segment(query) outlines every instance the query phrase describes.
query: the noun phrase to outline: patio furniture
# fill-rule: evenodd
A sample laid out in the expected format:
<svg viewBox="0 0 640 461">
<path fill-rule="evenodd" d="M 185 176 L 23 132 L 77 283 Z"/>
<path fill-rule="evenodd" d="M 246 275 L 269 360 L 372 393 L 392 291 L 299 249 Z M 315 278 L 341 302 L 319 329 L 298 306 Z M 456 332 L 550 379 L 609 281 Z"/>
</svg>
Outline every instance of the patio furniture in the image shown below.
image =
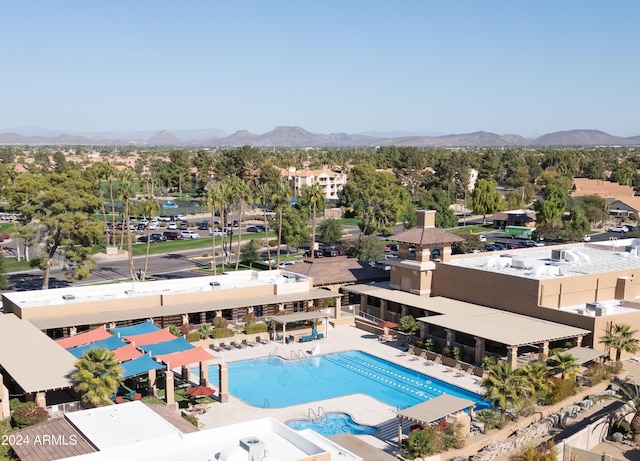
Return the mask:
<svg viewBox="0 0 640 461">
<path fill-rule="evenodd" d="M 222 348 L 219 341 L 214 339 L 212 342 L 211 346 L 210 346 L 213 350 L 218 352 L 222 350 Z"/>
<path fill-rule="evenodd" d="M 223 342 L 223 346 L 225 350 L 232 350 L 233 348 L 233 346 L 232 346 L 229 338 L 225 338 Z"/>
</svg>

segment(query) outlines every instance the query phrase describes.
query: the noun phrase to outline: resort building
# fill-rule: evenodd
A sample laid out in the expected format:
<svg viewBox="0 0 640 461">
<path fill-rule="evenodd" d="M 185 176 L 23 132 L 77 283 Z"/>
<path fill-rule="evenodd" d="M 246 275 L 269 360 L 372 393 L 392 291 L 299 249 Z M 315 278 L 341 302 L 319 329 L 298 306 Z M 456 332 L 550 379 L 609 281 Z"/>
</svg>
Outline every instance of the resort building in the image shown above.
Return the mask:
<svg viewBox="0 0 640 461">
<path fill-rule="evenodd" d="M 324 168 L 320 170 L 302 169 L 299 170 L 293 167 L 281 170 L 281 177 L 289 182 L 294 197 L 298 197 L 303 187 L 309 187 L 318 184 L 322 187 L 327 201 L 335 203 L 338 199 L 338 194 L 343 188 L 347 181 L 347 174 L 340 170 L 334 169 Z"/>
<path fill-rule="evenodd" d="M 219 276 L 192 277 L 184 279 L 127 283 L 3 293 L 4 312 L 13 314 L 22 319 L 27 320 L 54 339 L 69 336 L 103 326 L 118 327 L 136 324 L 151 320 L 160 328 L 176 325 L 210 323 L 216 316 L 223 317 L 232 322 L 243 320 L 244 316 L 250 313 L 258 319 L 279 315 L 318 310 L 325 307 L 324 299 L 331 299 L 339 317 L 341 294 L 321 289 L 313 289 L 313 281 L 310 277 L 281 270 L 263 271 L 249 271 L 228 272 Z"/>
</svg>

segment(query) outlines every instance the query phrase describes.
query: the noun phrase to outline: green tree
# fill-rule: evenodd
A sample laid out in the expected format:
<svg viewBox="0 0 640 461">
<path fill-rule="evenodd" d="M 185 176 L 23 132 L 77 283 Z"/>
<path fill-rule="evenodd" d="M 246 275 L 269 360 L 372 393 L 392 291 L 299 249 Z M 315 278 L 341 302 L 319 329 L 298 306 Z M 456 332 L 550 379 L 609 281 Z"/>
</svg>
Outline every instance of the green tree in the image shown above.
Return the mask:
<svg viewBox="0 0 640 461">
<path fill-rule="evenodd" d="M 315 183 L 309 187 L 303 187 L 301 191 L 301 202 L 304 207 L 310 207 L 312 214 L 312 222 L 311 247 L 315 249 L 316 235 L 316 229 L 317 211 L 319 207 L 323 211 L 326 201 L 326 195 L 322 187 L 319 183 Z M 311 259 L 315 258 L 315 252 L 311 251 Z"/>
<path fill-rule="evenodd" d="M 524 397 L 521 375 L 508 364 L 504 362 L 499 362 L 490 367 L 488 376 L 482 381 L 481 386 L 484 389 L 483 398 L 492 402 L 492 405 L 500 411 L 503 416 L 509 408 L 514 409 L 517 411 Z"/>
<path fill-rule="evenodd" d="M 474 213 L 483 215 L 483 224 L 486 224 L 486 214 L 492 214 L 504 208 L 504 201 L 496 189 L 496 182 L 480 179 L 477 183 L 472 195 L 472 206 Z"/>
<path fill-rule="evenodd" d="M 140 274 L 141 278 L 144 282 L 148 268 L 148 264 L 150 245 L 151 241 L 150 237 L 151 231 L 149 224 L 152 217 L 156 215 L 160 208 L 157 200 L 151 194 L 151 189 L 147 183 L 147 194 L 143 200 L 139 201 L 136 205 L 136 214 L 140 215 L 146 218 L 148 221 L 146 228 L 146 237 L 147 237 L 145 253 L 144 268 Z"/>
<path fill-rule="evenodd" d="M 408 315 L 402 317 L 399 324 L 400 330 L 404 331 L 408 333 L 413 334 L 419 327 L 417 322 L 413 316 Z"/>
<path fill-rule="evenodd" d="M 385 242 L 375 236 L 362 236 L 356 241 L 354 251 L 356 256 L 359 261 L 368 263 L 372 261 L 380 260 L 384 257 L 385 247 Z"/>
<path fill-rule="evenodd" d="M 11 285 L 10 285 L 7 273 L 5 258 L 4 250 L 0 250 L 0 290 L 4 291 L 9 289 Z"/>
<path fill-rule="evenodd" d="M 283 222 L 285 207 L 290 206 L 291 189 L 286 181 L 281 181 L 271 190 L 271 194 L 270 202 L 274 204 L 277 208 L 278 230 L 277 247 L 276 264 L 280 265 L 280 248 L 282 244 L 282 240 Z"/>
<path fill-rule="evenodd" d="M 567 206 L 567 191 L 560 182 L 551 182 L 546 187 L 544 191 L 545 198 L 542 200 L 535 203 L 534 208 L 536 212 L 536 221 L 541 224 L 547 223 L 552 225 L 562 217 Z"/>
<path fill-rule="evenodd" d="M 614 400 L 621 403 L 622 407 L 614 409 L 617 418 L 625 418 L 631 415 L 630 429 L 633 443 L 640 443 L 640 385 L 629 382 L 616 382 L 621 395 L 604 395 L 600 397 L 604 399 Z"/>
<path fill-rule="evenodd" d="M 23 217 L 26 223 L 37 225 L 40 230 L 39 241 L 42 252 L 32 259 L 31 263 L 34 267 L 38 267 L 44 271 L 42 289 L 48 288 L 50 269 L 59 250 L 64 249 L 63 256 L 67 269 L 67 276 L 78 279 L 87 278 L 95 263 L 91 258 L 91 245 L 98 241 L 102 234 L 103 228 L 99 222 L 89 219 L 101 205 L 94 184 L 82 178 L 78 171 L 68 170 L 63 173 L 23 174 L 17 177 L 14 184 L 8 191 L 9 202 Z"/>
<path fill-rule="evenodd" d="M 292 246 L 298 248 L 301 246 L 310 244 L 310 239 L 307 215 L 305 211 L 292 206 L 284 208 L 282 227 L 282 243 L 287 244 L 287 251 L 289 251 L 289 247 Z"/>
<path fill-rule="evenodd" d="M 623 351 L 634 355 L 640 349 L 640 340 L 636 336 L 639 330 L 634 330 L 629 324 L 613 324 L 604 336 L 600 337 L 599 341 L 604 344 L 608 351 L 612 349 L 616 349 L 616 361 L 619 362 Z"/>
<path fill-rule="evenodd" d="M 337 242 L 341 240 L 342 236 L 342 227 L 339 220 L 332 218 L 325 218 L 322 222 L 319 227 L 319 235 L 321 240 L 327 242 Z"/>
<path fill-rule="evenodd" d="M 458 219 L 453 211 L 449 206 L 453 203 L 446 192 L 440 189 L 431 189 L 423 194 L 418 201 L 418 205 L 420 209 L 436 211 L 436 218 L 435 223 L 436 227 L 443 228 L 455 227 L 457 225 Z"/>
<path fill-rule="evenodd" d="M 269 232 L 268 231 L 269 227 L 268 223 L 267 210 L 272 196 L 271 187 L 267 184 L 261 184 L 256 187 L 256 192 L 255 197 L 257 201 L 261 203 L 263 211 L 263 224 L 265 231 L 265 239 L 264 243 L 266 248 L 269 249 L 268 236 Z M 271 263 L 270 250 L 267 258 L 269 262 L 269 269 L 271 269 Z"/>
<path fill-rule="evenodd" d="M 241 223 L 244 212 L 244 206 L 251 196 L 251 190 L 248 182 L 235 176 L 232 181 L 232 190 L 238 199 L 239 203 L 238 223 L 237 242 L 237 254 L 240 254 L 242 227 Z M 237 271 L 239 267 L 240 258 L 236 258 L 236 265 L 235 270 Z"/>
<path fill-rule="evenodd" d="M 240 256 L 239 260 L 241 260 L 242 264 L 251 267 L 255 263 L 259 261 L 260 257 L 258 252 L 259 244 L 256 239 L 252 239 L 242 247 L 240 251 Z"/>
<path fill-rule="evenodd" d="M 550 371 L 548 365 L 543 362 L 531 362 L 518 369 L 518 371 L 524 379 L 523 381 L 523 385 L 526 390 L 527 394 L 537 400 L 542 394 L 551 390 L 552 386 L 552 382 L 550 378 Z"/>
<path fill-rule="evenodd" d="M 74 388 L 80 395 L 83 402 L 91 406 L 99 406 L 108 404 L 111 396 L 116 393 L 118 387 L 123 380 L 122 374 L 123 370 L 115 358 L 114 353 L 103 348 L 93 348 L 84 353 L 83 357 L 77 360 L 75 364 L 77 369 L 72 375 L 72 379 L 74 383 Z"/>
<path fill-rule="evenodd" d="M 568 376 L 573 377 L 578 370 L 579 370 L 579 366 L 576 361 L 575 357 L 570 354 L 566 353 L 555 353 L 549 360 L 548 362 L 551 369 L 552 373 L 557 374 L 561 374 L 562 380 L 567 379 Z"/>
</svg>

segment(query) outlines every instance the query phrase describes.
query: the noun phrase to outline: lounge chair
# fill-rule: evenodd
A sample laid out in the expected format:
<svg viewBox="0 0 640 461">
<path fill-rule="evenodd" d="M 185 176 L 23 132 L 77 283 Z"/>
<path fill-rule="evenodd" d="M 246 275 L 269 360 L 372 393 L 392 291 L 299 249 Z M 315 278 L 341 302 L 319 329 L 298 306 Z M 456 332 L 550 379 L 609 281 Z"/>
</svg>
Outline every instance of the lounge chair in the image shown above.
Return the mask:
<svg viewBox="0 0 640 461">
<path fill-rule="evenodd" d="M 269 344 L 270 340 L 262 334 L 259 334 L 257 338 L 258 342 L 261 344 Z"/>
<path fill-rule="evenodd" d="M 134 401 L 141 400 L 142 396 L 143 395 L 139 393 L 135 393 L 132 400 Z"/>
<path fill-rule="evenodd" d="M 324 333 L 320 333 L 316 335 L 316 339 L 319 340 L 323 339 L 324 337 Z"/>
<path fill-rule="evenodd" d="M 232 350 L 233 348 L 233 347 L 230 342 L 230 340 L 229 338 L 225 338 L 223 342 L 223 345 L 224 349 L 228 350 Z"/>
<path fill-rule="evenodd" d="M 114 401 L 117 405 L 118 404 L 124 403 L 124 401 L 123 397 L 119 396 L 117 396 Z"/>
<path fill-rule="evenodd" d="M 256 343 L 253 339 L 252 341 L 248 335 L 246 338 L 245 344 L 251 347 L 257 346 L 256 345 Z"/>
<path fill-rule="evenodd" d="M 219 340 L 213 340 L 211 346 L 209 347 L 215 351 L 221 351 L 222 349 Z"/>
<path fill-rule="evenodd" d="M 234 344 L 237 349 L 246 348 L 246 343 L 245 345 L 242 337 L 236 336 L 234 339 Z"/>
</svg>

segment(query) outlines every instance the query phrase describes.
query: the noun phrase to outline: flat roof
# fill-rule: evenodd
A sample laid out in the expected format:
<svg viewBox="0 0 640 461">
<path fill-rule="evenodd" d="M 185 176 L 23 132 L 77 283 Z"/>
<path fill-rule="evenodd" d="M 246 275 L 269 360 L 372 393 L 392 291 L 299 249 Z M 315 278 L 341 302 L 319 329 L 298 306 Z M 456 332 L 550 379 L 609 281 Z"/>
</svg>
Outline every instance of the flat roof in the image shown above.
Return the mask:
<svg viewBox="0 0 640 461">
<path fill-rule="evenodd" d="M 574 347 L 563 352 L 562 354 L 569 354 L 574 357 L 578 365 L 582 365 L 588 362 L 596 359 L 602 356 L 606 356 L 607 352 L 600 350 L 593 349 L 584 347 Z"/>
<path fill-rule="evenodd" d="M 431 315 L 416 319 L 426 323 L 436 325 L 510 346 L 519 346 L 574 337 L 589 334 L 590 330 L 578 328 L 475 304 L 441 297 L 424 297 L 409 293 L 370 285 L 356 285 L 344 287 L 346 290 L 371 296 L 402 304 L 440 315 Z"/>
<path fill-rule="evenodd" d="M 73 384 L 70 376 L 74 372 L 76 358 L 28 321 L 24 321 L 12 314 L 0 314 L 0 364 L 16 383 L 27 393 L 67 388 L 71 388 Z"/>
<path fill-rule="evenodd" d="M 582 243 L 548 246 L 483 253 L 479 256 L 475 255 L 468 255 L 449 260 L 440 264 L 498 273 L 519 277 L 540 280 L 553 278 L 577 276 L 627 270 L 640 269 L 640 239 L 620 239 L 603 242 Z M 561 261 L 552 261 L 552 251 L 565 251 L 565 258 Z"/>
<path fill-rule="evenodd" d="M 78 325 L 97 324 L 147 318 L 218 310 L 242 307 L 295 302 L 300 301 L 340 297 L 339 293 L 321 289 L 307 291 L 275 295 L 259 296 L 197 303 L 169 305 L 119 311 L 95 311 L 91 313 L 59 316 L 53 311 L 51 317 L 33 319 L 29 320 L 40 329 L 47 329 Z M 95 308 L 99 308 L 98 303 Z"/>
<path fill-rule="evenodd" d="M 308 320 L 322 318 L 328 318 L 330 315 L 323 311 L 313 311 L 309 312 L 299 312 L 291 314 L 277 316 L 273 316 L 272 319 L 277 323 L 284 324 L 288 323 Z"/>
<path fill-rule="evenodd" d="M 465 409 L 471 407 L 475 406 L 475 402 L 467 399 L 444 394 L 427 401 L 402 410 L 398 411 L 398 417 L 404 419 L 426 424 L 436 421 L 449 415 Z"/>
</svg>

